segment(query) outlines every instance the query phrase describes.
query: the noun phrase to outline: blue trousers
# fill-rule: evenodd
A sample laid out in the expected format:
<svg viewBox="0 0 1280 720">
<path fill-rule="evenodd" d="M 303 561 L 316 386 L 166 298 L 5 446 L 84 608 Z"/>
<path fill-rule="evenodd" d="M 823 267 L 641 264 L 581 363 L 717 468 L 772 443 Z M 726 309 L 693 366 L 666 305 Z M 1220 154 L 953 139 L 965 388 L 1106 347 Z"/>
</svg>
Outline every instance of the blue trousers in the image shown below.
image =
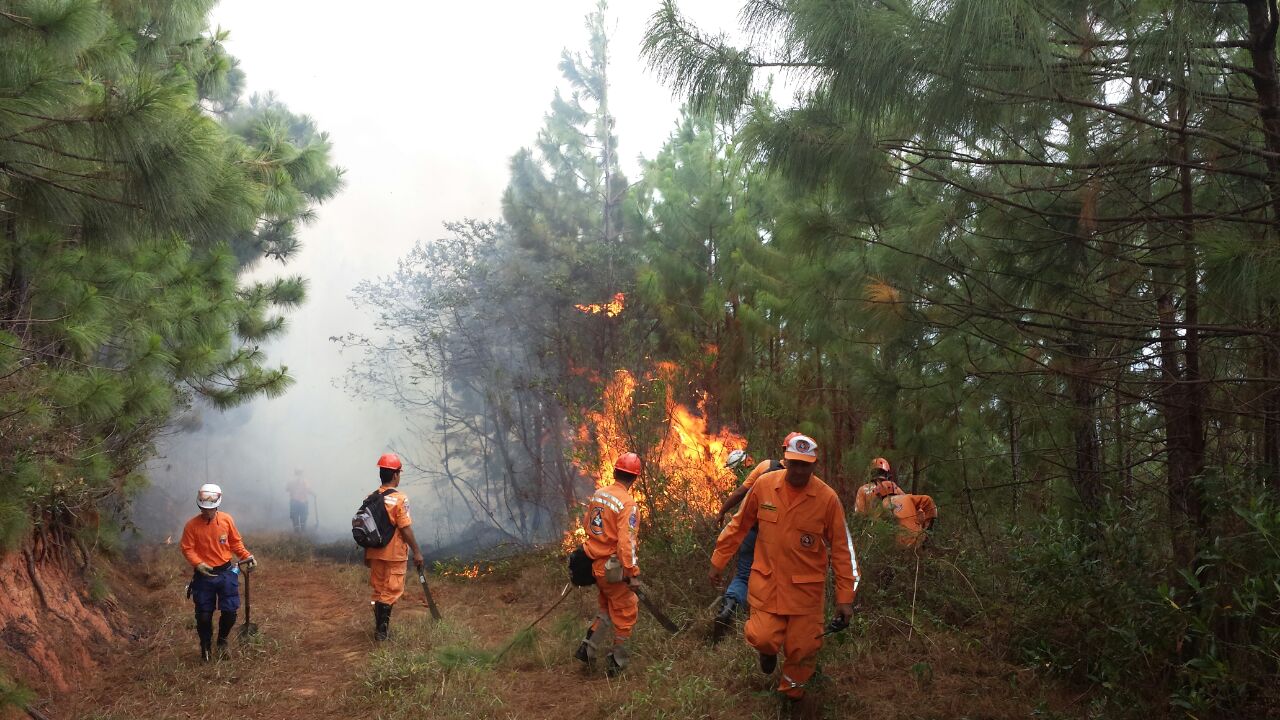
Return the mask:
<svg viewBox="0 0 1280 720">
<path fill-rule="evenodd" d="M 725 596 L 734 600 L 741 605 L 746 603 L 749 579 L 751 574 L 758 528 L 752 528 L 747 534 L 740 547 L 737 557 L 737 569 L 734 577 L 725 592 Z"/>
<path fill-rule="evenodd" d="M 238 572 L 227 569 L 209 578 L 196 572 L 191 583 L 191 594 L 197 613 L 212 613 L 215 609 L 226 612 L 236 612 L 241 604 L 238 586 Z"/>
</svg>

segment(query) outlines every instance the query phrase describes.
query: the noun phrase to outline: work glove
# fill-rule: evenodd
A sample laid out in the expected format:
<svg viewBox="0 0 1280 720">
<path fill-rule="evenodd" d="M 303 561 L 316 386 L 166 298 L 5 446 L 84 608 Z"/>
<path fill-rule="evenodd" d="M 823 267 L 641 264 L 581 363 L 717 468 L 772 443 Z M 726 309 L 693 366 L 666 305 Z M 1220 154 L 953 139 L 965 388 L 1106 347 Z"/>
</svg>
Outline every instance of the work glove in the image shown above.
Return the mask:
<svg viewBox="0 0 1280 720">
<path fill-rule="evenodd" d="M 195 570 L 202 575 L 209 577 L 215 576 L 215 574 L 211 566 L 202 562 L 195 565 Z"/>
<path fill-rule="evenodd" d="M 818 637 L 821 637 L 834 634 L 845 630 L 849 625 L 850 617 L 844 614 L 842 610 L 837 609 L 837 612 L 825 626 L 823 634 Z"/>
<path fill-rule="evenodd" d="M 252 555 L 240 562 L 240 567 L 247 572 L 255 570 L 257 568 L 258 564 L 254 556 Z"/>
</svg>

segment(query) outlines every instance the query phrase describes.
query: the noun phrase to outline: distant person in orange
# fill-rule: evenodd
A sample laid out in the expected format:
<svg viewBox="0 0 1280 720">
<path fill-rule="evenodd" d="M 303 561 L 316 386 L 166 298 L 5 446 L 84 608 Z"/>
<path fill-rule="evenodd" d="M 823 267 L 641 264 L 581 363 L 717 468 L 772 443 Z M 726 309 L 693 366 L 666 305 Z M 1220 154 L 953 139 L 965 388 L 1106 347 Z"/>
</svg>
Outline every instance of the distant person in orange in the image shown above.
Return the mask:
<svg viewBox="0 0 1280 720">
<path fill-rule="evenodd" d="M 187 592 L 195 604 L 196 628 L 200 643 L 201 660 L 208 662 L 212 656 L 213 634 L 213 612 L 220 610 L 217 644 L 220 654 L 225 654 L 229 634 L 236 621 L 240 602 L 238 579 L 241 566 L 247 572 L 253 570 L 258 563 L 246 548 L 231 516 L 219 510 L 222 500 L 222 491 L 217 484 L 204 484 L 197 492 L 197 502 L 200 512 L 185 524 L 179 548 L 194 570 Z"/>
<path fill-rule="evenodd" d="M 302 469 L 295 469 L 295 478 L 286 485 L 286 490 L 289 496 L 290 519 L 295 533 L 301 533 L 306 531 L 310 503 L 315 494 L 304 477 Z"/>
<path fill-rule="evenodd" d="M 813 474 L 817 445 L 810 437 L 798 435 L 791 438 L 784 452 L 786 469 L 762 474 L 744 500 L 742 507 L 719 536 L 711 561 L 710 580 L 718 585 L 721 574 L 752 527 L 759 529 L 748 595 L 751 613 L 745 628 L 746 641 L 759 652 L 760 670 L 769 675 L 776 669 L 779 650 L 785 655 L 778 691 L 788 698 L 799 701 L 815 669 L 817 653 L 822 645 L 825 582 L 829 565 L 835 576 L 835 616 L 845 624 L 851 618 L 859 577 L 852 541 L 846 525 L 843 507 L 835 491 Z"/>
<path fill-rule="evenodd" d="M 387 640 L 389 632 L 389 623 L 393 606 L 403 594 L 410 550 L 416 567 L 422 573 L 425 564 L 420 547 L 414 535 L 407 496 L 397 490 L 401 476 L 402 462 L 395 453 L 386 453 L 379 458 L 378 464 L 381 487 L 366 500 L 380 494 L 392 531 L 391 539 L 384 547 L 365 547 L 365 565 L 370 568 L 371 602 L 374 612 L 376 640 Z"/>
<path fill-rule="evenodd" d="M 922 547 L 928 541 L 928 533 L 933 527 L 938 516 L 938 509 L 933 499 L 927 495 L 915 495 L 902 493 L 899 489 L 898 493 L 886 492 L 882 500 L 883 508 L 894 516 L 899 525 L 897 541 L 900 546 L 910 548 Z"/>
<path fill-rule="evenodd" d="M 872 461 L 871 470 L 871 481 L 861 486 L 855 497 L 855 513 L 862 515 L 872 514 L 881 508 L 881 499 L 889 494 L 903 494 L 902 490 L 893 479 L 893 474 L 889 463 L 884 457 L 877 457 Z"/>
<path fill-rule="evenodd" d="M 592 636 L 611 624 L 614 631 L 614 644 L 607 656 L 607 673 L 612 676 L 625 668 L 629 660 L 628 640 L 636 623 L 638 612 L 638 598 L 631 586 L 638 583 L 640 571 L 637 560 L 637 542 L 638 516 L 636 504 L 629 490 L 641 472 L 641 460 L 635 453 L 628 452 L 619 457 L 615 463 L 613 473 L 615 482 L 610 486 L 597 489 L 587 505 L 587 537 L 582 547 L 591 559 L 598 589 L 598 611 L 574 657 L 588 663 L 596 657 L 596 645 Z"/>
</svg>

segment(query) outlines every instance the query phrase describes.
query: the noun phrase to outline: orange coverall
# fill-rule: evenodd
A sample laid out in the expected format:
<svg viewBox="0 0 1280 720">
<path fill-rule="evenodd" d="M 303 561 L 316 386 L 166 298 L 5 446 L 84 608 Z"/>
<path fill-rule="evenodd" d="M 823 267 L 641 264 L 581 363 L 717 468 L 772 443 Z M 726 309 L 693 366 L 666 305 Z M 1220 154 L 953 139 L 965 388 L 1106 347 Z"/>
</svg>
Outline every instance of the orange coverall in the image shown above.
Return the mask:
<svg viewBox="0 0 1280 720">
<path fill-rule="evenodd" d="M 835 603 L 852 604 L 859 580 L 856 558 L 841 502 L 835 492 L 815 475 L 804 487 L 797 490 L 787 485 L 785 469 L 761 475 L 728 526 L 719 535 L 711 565 L 722 572 L 753 525 L 759 528 L 748 594 L 751 613 L 745 629 L 746 641 L 759 652 L 770 656 L 783 649 L 785 656 L 778 690 L 791 698 L 803 697 L 805 685 L 814 672 L 823 629 L 824 589 L 828 564 L 835 574 Z"/>
<path fill-rule="evenodd" d="M 193 567 L 201 563 L 217 568 L 237 558 L 244 560 L 252 554 L 246 548 L 231 516 L 227 512 L 218 511 L 211 520 L 207 520 L 201 515 L 197 515 L 188 521 L 184 527 L 180 543 L 180 547 L 184 556 Z"/>
<path fill-rule="evenodd" d="M 855 497 L 855 504 L 854 513 L 863 515 L 870 514 L 876 508 L 880 506 L 877 488 L 882 482 L 889 484 L 891 494 L 903 494 L 902 489 L 892 480 L 868 482 L 860 487 Z"/>
<path fill-rule="evenodd" d="M 926 495 L 895 494 L 884 498 L 883 503 L 884 508 L 893 514 L 899 524 L 899 534 L 897 541 L 902 547 L 916 547 L 923 543 L 926 536 L 924 531 L 938 515 L 937 507 L 932 498 Z"/>
<path fill-rule="evenodd" d="M 747 475 L 741 486 L 748 489 L 752 488 L 758 479 L 768 471 L 774 461 L 766 459 L 760 463 Z"/>
<path fill-rule="evenodd" d="M 379 548 L 365 548 L 365 560 L 370 569 L 370 584 L 372 588 L 372 601 L 392 605 L 403 595 L 409 554 L 408 545 L 398 530 L 386 546 Z M 393 490 L 384 494 L 384 503 L 391 522 L 398 529 L 408 527 L 412 524 L 407 496 L 397 490 Z"/>
<path fill-rule="evenodd" d="M 638 598 L 625 582 L 610 583 L 605 580 L 605 565 L 609 557 L 616 554 L 622 565 L 624 577 L 637 577 L 640 572 L 637 562 L 636 541 L 638 518 L 635 500 L 623 484 L 616 482 L 610 486 L 597 489 L 588 502 L 587 513 L 587 538 L 583 545 L 586 553 L 593 561 L 593 571 L 598 589 L 598 603 L 600 611 L 590 627 L 594 633 L 603 623 L 612 623 L 615 633 L 615 646 L 620 645 L 631 635 L 638 613 Z M 622 664 L 626 658 L 614 658 Z"/>
</svg>

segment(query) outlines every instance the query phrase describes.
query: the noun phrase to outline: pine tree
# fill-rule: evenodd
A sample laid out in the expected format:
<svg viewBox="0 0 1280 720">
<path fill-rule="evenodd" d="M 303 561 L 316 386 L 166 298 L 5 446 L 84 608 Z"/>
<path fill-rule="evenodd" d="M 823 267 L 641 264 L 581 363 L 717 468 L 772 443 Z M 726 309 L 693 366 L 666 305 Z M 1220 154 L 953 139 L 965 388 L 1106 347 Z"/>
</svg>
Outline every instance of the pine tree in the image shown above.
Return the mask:
<svg viewBox="0 0 1280 720">
<path fill-rule="evenodd" d="M 208 32 L 206 16 L 213 2 L 12 2 L 0 16 L 0 366 L 0 538 L 7 547 L 22 542 L 33 518 L 42 537 L 69 527 L 92 526 L 98 509 L 119 503 L 174 409 L 201 396 L 222 407 L 283 391 L 291 381 L 284 368 L 270 368 L 258 346 L 285 327 L 279 312 L 303 301 L 305 282 L 297 277 L 241 287 L 237 274 L 258 255 L 284 260 L 297 248 L 295 231 L 340 185 L 340 172 L 331 166 L 327 137 L 271 99 L 235 108 L 243 75 L 221 44 L 226 34 Z"/>
</svg>

